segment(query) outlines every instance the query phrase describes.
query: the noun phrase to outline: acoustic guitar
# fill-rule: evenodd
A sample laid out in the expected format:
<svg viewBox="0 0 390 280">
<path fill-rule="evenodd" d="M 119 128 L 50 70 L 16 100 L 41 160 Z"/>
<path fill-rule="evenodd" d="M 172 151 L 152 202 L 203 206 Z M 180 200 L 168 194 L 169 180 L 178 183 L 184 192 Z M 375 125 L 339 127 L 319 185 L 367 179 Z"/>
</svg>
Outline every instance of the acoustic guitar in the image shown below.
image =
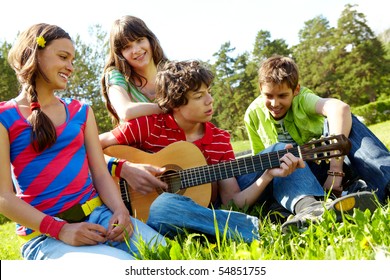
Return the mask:
<svg viewBox="0 0 390 280">
<path fill-rule="evenodd" d="M 314 140 L 306 144 L 289 149 L 285 149 L 253 156 L 246 156 L 234 160 L 211 165 L 208 165 L 201 151 L 194 144 L 184 141 L 174 142 L 156 153 L 148 153 L 138 149 L 125 145 L 114 145 L 104 149 L 104 153 L 110 156 L 128 160 L 134 163 L 152 164 L 158 166 L 165 167 L 166 171 L 157 177 L 168 184 L 168 190 L 156 189 L 156 191 L 145 195 L 136 191 L 122 178 L 116 180 L 119 185 L 122 198 L 132 215 L 137 218 L 146 221 L 148 217 L 150 206 L 155 199 L 163 192 L 177 193 L 191 198 L 197 203 L 206 207 L 209 205 L 212 193 L 211 183 L 216 181 L 280 166 L 280 158 L 288 152 L 307 161 L 315 161 L 319 162 L 325 159 L 336 158 L 348 154 L 351 144 L 348 138 L 343 135 L 335 135 Z"/>
</svg>

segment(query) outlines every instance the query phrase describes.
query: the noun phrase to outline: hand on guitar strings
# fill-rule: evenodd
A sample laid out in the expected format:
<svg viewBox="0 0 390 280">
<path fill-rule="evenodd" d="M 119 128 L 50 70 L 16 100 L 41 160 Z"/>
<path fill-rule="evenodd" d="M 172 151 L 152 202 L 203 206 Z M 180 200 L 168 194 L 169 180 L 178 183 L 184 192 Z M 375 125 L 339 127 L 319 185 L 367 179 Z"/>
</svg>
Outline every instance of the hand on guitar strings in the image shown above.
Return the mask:
<svg viewBox="0 0 390 280">
<path fill-rule="evenodd" d="M 300 158 L 295 156 L 291 153 L 287 153 L 280 158 L 280 167 L 269 169 L 268 173 L 274 177 L 285 177 L 289 175 L 294 172 L 297 168 L 302 168 L 306 167 L 304 161 Z M 286 144 L 285 149 L 290 149 L 294 147 L 290 144 Z"/>
<path fill-rule="evenodd" d="M 127 161 L 122 168 L 122 172 L 121 174 L 122 178 L 126 180 L 126 181 L 132 189 L 142 194 L 146 194 L 155 191 L 155 189 L 161 189 L 165 191 L 167 190 L 168 186 L 166 183 L 158 179 L 156 176 L 158 176 L 165 172 L 165 168 L 156 166 L 149 164 L 142 164 L 132 163 Z"/>
</svg>

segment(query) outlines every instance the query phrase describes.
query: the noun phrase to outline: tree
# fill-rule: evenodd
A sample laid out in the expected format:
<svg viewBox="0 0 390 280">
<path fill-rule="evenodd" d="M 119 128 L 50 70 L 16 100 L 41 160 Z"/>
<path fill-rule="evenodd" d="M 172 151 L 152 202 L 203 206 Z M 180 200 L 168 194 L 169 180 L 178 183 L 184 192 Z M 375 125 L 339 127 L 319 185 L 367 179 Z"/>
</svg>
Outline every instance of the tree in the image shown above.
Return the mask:
<svg viewBox="0 0 390 280">
<path fill-rule="evenodd" d="M 213 117 L 213 122 L 218 126 L 224 129 L 228 130 L 233 127 L 233 121 L 231 120 L 235 117 L 231 113 L 233 106 L 231 106 L 230 101 L 233 97 L 232 78 L 234 74 L 234 64 L 235 60 L 231 57 L 231 53 L 236 49 L 230 46 L 230 42 L 225 42 L 221 47 L 219 51 L 213 55 L 216 59 L 216 60 L 212 67 L 212 70 L 215 76 L 215 78 L 211 90 L 214 100 L 214 109 L 215 113 Z"/>
<path fill-rule="evenodd" d="M 240 140 L 247 138 L 245 128 L 243 122 L 243 118 L 246 109 L 257 93 L 257 83 L 254 82 L 256 75 L 257 69 L 250 60 L 250 55 L 246 52 L 233 59 L 232 54 L 235 49 L 231 46 L 229 41 L 221 46 L 220 51 L 214 54 L 216 61 L 212 67 L 215 77 L 213 85 L 211 90 L 214 98 L 214 105 L 215 113 L 212 121 L 219 127 L 229 131 L 233 139 Z"/>
<path fill-rule="evenodd" d="M 215 77 L 214 82 L 211 89 L 214 100 L 214 107 L 215 113 L 213 119 L 213 121 L 217 126 L 230 132 L 233 138 L 240 139 L 244 138 L 242 118 L 246 108 L 245 104 L 248 102 L 248 98 L 244 97 L 249 93 L 245 90 L 251 81 L 247 77 L 245 72 L 248 58 L 248 54 L 246 53 L 236 58 L 232 58 L 232 53 L 235 49 L 227 42 L 221 46 L 219 52 L 215 53 L 216 61 L 212 67 Z M 254 94 L 250 90 L 249 95 Z M 244 82 L 247 86 L 242 86 Z"/>
<path fill-rule="evenodd" d="M 8 53 L 12 45 L 6 42 L 3 42 L 0 49 L 0 101 L 10 100 L 18 95 L 19 89 L 19 83 L 15 73 L 8 63 Z"/>
<path fill-rule="evenodd" d="M 329 23 L 327 19 L 322 16 L 318 16 L 305 22 L 303 29 L 299 31 L 299 44 L 293 47 L 293 57 L 299 66 L 300 74 L 300 81 L 301 85 L 308 87 L 320 96 L 328 98 L 333 90 L 334 78 L 334 67 L 331 53 L 333 48 L 332 41 L 332 36 L 334 29 L 329 27 Z"/>
<path fill-rule="evenodd" d="M 247 139 L 246 131 L 243 120 L 244 115 L 247 108 L 253 100 L 257 97 L 259 93 L 257 84 L 257 67 L 253 67 L 254 63 L 249 60 L 249 53 L 244 53 L 237 57 L 234 66 L 235 70 L 235 74 L 232 78 L 233 85 L 237 85 L 234 88 L 234 93 L 230 102 L 235 105 L 232 106 L 236 111 L 231 113 L 235 114 L 234 115 L 233 124 L 234 131 L 233 136 L 235 136 L 237 140 Z"/>
<path fill-rule="evenodd" d="M 282 39 L 278 39 L 271 41 L 271 35 L 269 31 L 260 30 L 257 34 L 252 54 L 254 62 L 258 65 L 262 61 L 276 54 L 284 56 L 290 56 L 291 52 L 286 42 Z"/>
<path fill-rule="evenodd" d="M 376 100 L 380 96 L 381 84 L 384 77 L 389 78 L 388 66 L 389 60 L 385 58 L 385 52 L 382 44 L 375 35 L 368 25 L 364 14 L 360 13 L 355 9 L 356 5 L 347 4 L 339 19 L 335 34 L 334 49 L 336 60 L 335 66 L 337 78 L 336 83 L 336 91 L 340 98 L 351 105 L 362 105 Z"/>
<path fill-rule="evenodd" d="M 390 58 L 390 28 L 378 35 L 379 42 L 380 40 L 383 45 L 385 50 L 385 59 L 383 65 L 384 63 L 385 70 L 384 70 L 386 74 L 382 76 L 381 83 L 381 87 L 380 91 L 381 93 L 379 97 L 378 96 L 378 100 L 383 99 L 383 100 L 388 99 L 390 98 L 390 81 L 389 77 L 390 69 L 390 62 L 389 64 Z"/>
<path fill-rule="evenodd" d="M 88 43 L 82 41 L 79 35 L 76 36 L 75 44 L 76 46 L 76 58 L 74 64 L 75 69 L 74 73 L 71 77 L 69 84 L 66 91 L 61 93 L 61 96 L 74 98 L 86 102 L 93 108 L 100 133 L 112 129 L 112 124 L 102 98 L 100 81 L 103 71 L 106 56 L 108 52 L 107 34 L 101 30 L 101 25 L 94 25 L 96 26 L 91 26 L 89 31 L 91 39 Z"/>
</svg>

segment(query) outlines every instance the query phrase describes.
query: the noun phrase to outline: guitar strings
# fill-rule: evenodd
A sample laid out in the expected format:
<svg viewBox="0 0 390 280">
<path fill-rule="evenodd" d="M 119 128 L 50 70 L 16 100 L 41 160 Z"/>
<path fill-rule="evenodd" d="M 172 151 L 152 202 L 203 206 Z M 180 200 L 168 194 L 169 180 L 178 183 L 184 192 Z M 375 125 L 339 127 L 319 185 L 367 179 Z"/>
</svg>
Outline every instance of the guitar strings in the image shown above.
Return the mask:
<svg viewBox="0 0 390 280">
<path fill-rule="evenodd" d="M 165 174 L 157 177 L 168 184 L 168 191 L 173 192 L 190 187 L 212 182 L 219 180 L 233 177 L 239 175 L 252 173 L 270 168 L 279 167 L 280 165 L 280 157 L 289 152 L 290 152 L 298 156 L 298 148 L 291 148 L 293 149 L 288 149 L 276 151 L 276 152 L 241 158 L 236 160 L 228 161 L 212 165 L 208 165 L 199 167 L 195 167 L 183 170 L 179 170 L 174 173 Z"/>
<path fill-rule="evenodd" d="M 296 156 L 304 159 L 311 160 L 333 157 L 328 152 L 331 150 L 329 144 L 322 140 L 318 140 L 303 145 L 299 147 L 295 147 L 291 149 L 286 149 L 264 154 L 260 154 L 253 156 L 245 157 L 212 165 L 207 165 L 199 167 L 195 167 L 183 170 L 175 170 L 175 172 L 161 175 L 156 177 L 167 183 L 169 192 L 175 192 L 188 187 L 200 185 L 232 177 L 239 175 L 252 173 L 280 166 L 280 158 L 287 153 L 290 152 Z"/>
</svg>

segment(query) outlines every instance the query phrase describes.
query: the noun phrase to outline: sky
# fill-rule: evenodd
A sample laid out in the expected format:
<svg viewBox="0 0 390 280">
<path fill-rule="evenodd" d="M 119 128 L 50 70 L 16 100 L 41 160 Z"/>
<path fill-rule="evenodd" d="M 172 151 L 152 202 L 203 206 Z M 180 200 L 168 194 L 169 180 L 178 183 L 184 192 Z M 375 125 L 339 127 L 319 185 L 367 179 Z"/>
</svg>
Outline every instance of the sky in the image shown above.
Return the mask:
<svg viewBox="0 0 390 280">
<path fill-rule="evenodd" d="M 88 28 L 93 25 L 98 24 L 108 33 L 114 20 L 126 14 L 140 17 L 157 36 L 168 58 L 172 60 L 198 59 L 204 61 L 213 60 L 213 53 L 217 53 L 223 43 L 230 42 L 231 46 L 236 48 L 236 54 L 240 54 L 246 51 L 252 51 L 257 33 L 261 30 L 269 31 L 272 39 L 284 39 L 290 47 L 299 44 L 298 33 L 304 26 L 305 22 L 321 15 L 327 19 L 331 27 L 336 27 L 338 19 L 346 4 L 357 4 L 357 11 L 363 13 L 366 17 L 368 25 L 377 35 L 390 27 L 390 18 L 382 0 L 231 0 L 90 0 L 69 0 L 65 1 L 41 0 L 12 0 L 1 3 L 1 7 L 5 7 L 0 17 L 0 41 L 13 42 L 19 32 L 38 22 L 44 22 L 61 26 L 74 38 L 78 34 L 86 43 L 89 39 Z"/>
</svg>

